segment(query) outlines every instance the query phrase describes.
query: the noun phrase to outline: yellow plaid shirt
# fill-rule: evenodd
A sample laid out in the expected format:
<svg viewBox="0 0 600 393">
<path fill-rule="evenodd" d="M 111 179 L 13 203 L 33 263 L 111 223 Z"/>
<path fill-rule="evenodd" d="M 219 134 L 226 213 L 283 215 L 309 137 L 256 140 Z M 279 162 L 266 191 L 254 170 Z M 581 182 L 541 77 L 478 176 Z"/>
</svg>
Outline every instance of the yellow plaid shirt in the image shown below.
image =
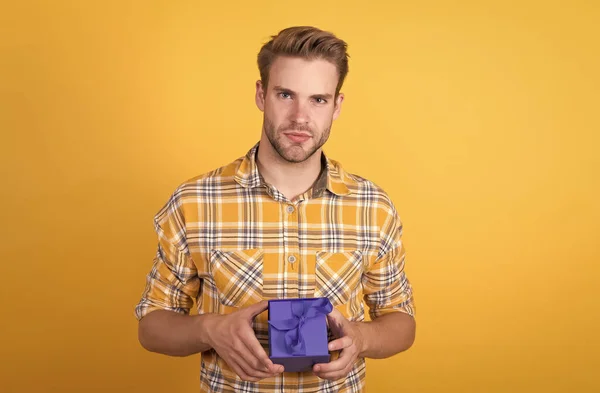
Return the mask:
<svg viewBox="0 0 600 393">
<path fill-rule="evenodd" d="M 394 204 L 383 190 L 368 180 L 344 171 L 339 163 L 322 154 L 323 171 L 310 189 L 290 201 L 272 185 L 266 183 L 259 172 L 255 159 L 259 144 L 256 144 L 246 155 L 225 166 L 186 181 L 178 187 L 155 217 L 154 223 L 158 238 L 158 248 L 142 297 L 134 311 L 138 320 L 153 310 L 162 309 L 188 314 L 196 300 L 198 313 L 214 313 L 227 314 L 265 299 L 325 297 L 351 321 L 364 321 L 366 303 L 372 320 L 390 312 L 403 312 L 413 316 L 415 310 L 411 286 L 404 272 L 405 252 L 402 241 L 402 225 Z M 201 355 L 200 392 L 339 392 L 350 393 L 363 392 L 365 383 L 365 359 L 359 358 L 346 378 L 335 381 L 322 380 L 310 373 L 285 373 L 259 382 L 243 382 L 212 349 Z M 268 331 L 267 316 L 265 311 L 255 319 L 254 328 L 258 339 L 268 353 Z M 340 354 L 333 353 L 332 360 Z"/>
</svg>

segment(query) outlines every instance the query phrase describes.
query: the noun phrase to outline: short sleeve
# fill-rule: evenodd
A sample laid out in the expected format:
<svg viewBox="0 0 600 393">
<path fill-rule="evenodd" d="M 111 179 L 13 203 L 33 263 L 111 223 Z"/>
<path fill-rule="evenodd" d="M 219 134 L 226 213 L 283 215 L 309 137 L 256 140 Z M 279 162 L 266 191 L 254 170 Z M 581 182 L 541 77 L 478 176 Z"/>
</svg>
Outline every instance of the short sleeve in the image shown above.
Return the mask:
<svg viewBox="0 0 600 393">
<path fill-rule="evenodd" d="M 157 214 L 154 219 L 154 225 L 158 240 L 157 250 L 152 267 L 146 278 L 146 284 L 141 299 L 135 308 L 135 317 L 139 320 L 152 311 L 159 309 L 172 311 L 184 314 L 189 313 L 194 301 L 199 296 L 200 280 L 196 267 L 190 255 L 187 244 L 184 215 L 175 193 Z"/>
</svg>

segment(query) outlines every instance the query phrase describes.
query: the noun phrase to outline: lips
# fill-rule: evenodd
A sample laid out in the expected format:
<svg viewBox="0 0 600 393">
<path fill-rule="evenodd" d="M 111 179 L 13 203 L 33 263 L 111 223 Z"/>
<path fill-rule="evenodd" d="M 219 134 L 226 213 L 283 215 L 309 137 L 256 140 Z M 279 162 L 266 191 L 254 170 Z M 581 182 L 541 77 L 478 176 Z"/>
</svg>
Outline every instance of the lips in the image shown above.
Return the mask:
<svg viewBox="0 0 600 393">
<path fill-rule="evenodd" d="M 310 139 L 312 135 L 301 133 L 284 133 L 285 136 L 292 141 L 297 143 L 301 143 L 306 141 Z"/>
</svg>

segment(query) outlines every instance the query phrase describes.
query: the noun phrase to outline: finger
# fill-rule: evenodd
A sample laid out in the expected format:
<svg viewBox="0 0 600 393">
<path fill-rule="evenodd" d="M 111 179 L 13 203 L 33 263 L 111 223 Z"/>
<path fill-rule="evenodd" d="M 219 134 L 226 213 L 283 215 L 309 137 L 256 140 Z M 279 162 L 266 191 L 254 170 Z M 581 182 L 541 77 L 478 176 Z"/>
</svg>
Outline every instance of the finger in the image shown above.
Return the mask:
<svg viewBox="0 0 600 393">
<path fill-rule="evenodd" d="M 344 367 L 340 369 L 330 370 L 329 371 L 317 368 L 315 365 L 315 368 L 320 371 L 315 371 L 314 374 L 320 378 L 329 380 L 334 381 L 347 376 L 351 369 L 353 365 L 353 361 L 349 361 Z M 341 367 L 341 365 L 339 364 L 335 366 L 336 368 Z"/>
<path fill-rule="evenodd" d="M 228 359 L 222 358 L 224 359 L 226 363 L 242 380 L 255 382 L 259 380 L 259 378 L 248 375 L 245 371 L 241 365 L 232 358 Z"/>
<path fill-rule="evenodd" d="M 343 315 L 338 309 L 334 307 L 330 313 L 326 315 L 328 316 L 327 317 L 332 319 L 336 321 L 338 321 L 346 319 Z"/>
<path fill-rule="evenodd" d="M 342 351 L 337 359 L 332 361 L 328 363 L 323 363 L 317 364 L 313 367 L 313 371 L 317 374 L 321 375 L 338 372 L 344 370 L 352 361 L 355 357 L 354 352 L 349 348 Z"/>
<path fill-rule="evenodd" d="M 264 365 L 250 350 L 243 341 L 246 337 L 241 337 L 242 341 L 239 341 L 234 347 L 235 352 L 238 357 L 236 360 L 248 375 L 253 376 L 257 376 L 262 378 L 266 378 L 275 375 L 278 368 L 271 369 L 271 368 Z M 252 338 L 256 341 L 256 337 Z"/>
<path fill-rule="evenodd" d="M 326 318 L 328 326 L 330 327 L 335 334 L 339 334 L 343 329 L 344 324 L 348 321 L 346 319 L 340 311 L 334 308 L 327 316 Z"/>
<path fill-rule="evenodd" d="M 341 371 L 337 371 L 328 373 L 315 373 L 315 375 L 322 379 L 326 379 L 332 381 L 334 381 L 347 377 L 347 376 L 351 370 L 351 366 L 349 366 Z"/>
<path fill-rule="evenodd" d="M 268 307 L 268 300 L 264 300 L 260 302 L 252 305 L 245 308 L 244 311 L 248 313 L 248 314 L 251 320 L 252 319 L 261 313 L 265 311 Z"/>
<path fill-rule="evenodd" d="M 253 330 L 249 330 L 244 333 L 241 337 L 249 352 L 253 357 L 254 364 L 256 369 L 263 369 L 268 372 L 273 373 L 278 373 L 283 372 L 283 366 L 275 365 L 269 357 L 264 349 L 254 334 Z"/>
<path fill-rule="evenodd" d="M 264 370 L 265 369 L 258 369 L 252 365 L 252 361 L 247 359 L 244 355 L 239 355 L 239 358 L 236 359 L 237 364 L 238 363 L 244 374 L 253 378 L 263 379 L 272 377 L 274 374 Z M 251 353 L 247 352 L 247 356 Z"/>
<path fill-rule="evenodd" d="M 342 359 L 341 357 L 329 363 L 316 364 L 313 368 L 313 372 L 319 376 L 325 375 L 342 371 L 348 364 L 348 359 Z"/>
<path fill-rule="evenodd" d="M 328 349 L 331 351 L 341 350 L 349 347 L 353 344 L 353 340 L 350 336 L 345 336 L 338 339 L 331 341 L 328 345 Z"/>
</svg>

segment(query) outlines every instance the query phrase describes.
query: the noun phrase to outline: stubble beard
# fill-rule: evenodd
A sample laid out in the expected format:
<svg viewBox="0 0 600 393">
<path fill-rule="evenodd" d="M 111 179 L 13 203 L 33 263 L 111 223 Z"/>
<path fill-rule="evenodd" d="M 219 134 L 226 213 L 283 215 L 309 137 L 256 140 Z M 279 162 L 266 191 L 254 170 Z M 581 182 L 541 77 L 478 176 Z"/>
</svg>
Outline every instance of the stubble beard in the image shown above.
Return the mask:
<svg viewBox="0 0 600 393">
<path fill-rule="evenodd" d="M 300 163 L 305 161 L 314 155 L 316 151 L 324 145 L 328 139 L 330 134 L 332 122 L 330 122 L 329 126 L 321 133 L 320 138 L 310 149 L 309 151 L 304 151 L 301 144 L 297 144 L 287 149 L 283 146 L 282 139 L 285 138 L 282 131 L 296 131 L 309 132 L 314 139 L 315 135 L 314 131 L 309 127 L 298 124 L 289 124 L 280 126 L 279 130 L 275 130 L 275 127 L 271 121 L 265 115 L 263 121 L 263 129 L 270 143 L 273 148 L 281 158 L 290 163 Z M 293 154 L 292 150 L 299 151 L 300 149 L 303 153 L 299 156 L 297 154 Z"/>
</svg>

